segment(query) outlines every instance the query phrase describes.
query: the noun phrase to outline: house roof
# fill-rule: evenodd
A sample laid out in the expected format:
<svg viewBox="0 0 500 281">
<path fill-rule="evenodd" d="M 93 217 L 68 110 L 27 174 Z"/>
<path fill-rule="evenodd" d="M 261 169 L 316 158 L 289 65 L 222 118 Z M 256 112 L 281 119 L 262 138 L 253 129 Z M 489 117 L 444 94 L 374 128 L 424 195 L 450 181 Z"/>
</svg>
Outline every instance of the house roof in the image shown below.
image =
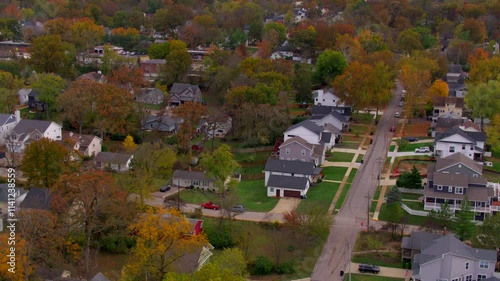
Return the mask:
<svg viewBox="0 0 500 281">
<path fill-rule="evenodd" d="M 19 121 L 19 122 L 14 128 L 13 130 L 16 134 L 22 136 L 18 138 L 18 140 L 22 140 L 28 138 L 30 134 L 36 130 L 42 134 L 44 134 L 51 124 L 54 124 L 60 127 L 62 127 L 62 126 L 56 123 L 51 121 L 35 120 L 25 119 L 23 119 Z"/>
<path fill-rule="evenodd" d="M 314 175 L 314 162 L 305 162 L 298 160 L 286 161 L 288 160 L 281 160 L 273 158 L 269 158 L 267 159 L 264 171 L 290 173 L 308 175 Z"/>
<path fill-rule="evenodd" d="M 448 67 L 448 73 L 456 73 L 461 74 L 463 73 L 462 66 L 457 64 L 449 64 Z"/>
<path fill-rule="evenodd" d="M 338 109 L 339 107 L 328 106 L 320 105 L 313 105 L 311 109 L 312 115 L 316 115 L 323 116 L 330 114 L 332 111 L 336 111 L 337 107 Z"/>
<path fill-rule="evenodd" d="M 464 98 L 456 97 L 434 97 L 433 100 L 433 105 L 434 107 L 439 106 L 443 107 L 447 104 L 455 104 L 455 107 L 460 108 L 464 108 Z"/>
<path fill-rule="evenodd" d="M 267 186 L 270 187 L 285 188 L 289 189 L 304 190 L 307 188 L 308 179 L 304 177 L 283 176 L 279 175 L 270 175 Z"/>
<path fill-rule="evenodd" d="M 9 189 L 8 184 L 6 183 L 4 184 L 0 184 L 0 202 L 8 202 L 8 199 L 9 193 L 7 189 Z M 27 190 L 21 188 L 17 188 L 16 186 L 15 190 L 16 194 L 16 198 L 21 195 L 27 192 Z"/>
<path fill-rule="evenodd" d="M 489 201 L 489 197 L 493 197 L 493 189 L 489 188 L 479 187 L 471 187 L 467 189 L 467 196 L 468 200 L 473 201 L 480 201 L 484 202 Z M 424 197 L 443 198 L 459 200 L 463 200 L 465 196 L 464 194 L 458 194 L 445 192 L 441 192 L 435 191 L 431 188 L 424 188 Z M 459 185 L 463 187 L 463 183 Z"/>
<path fill-rule="evenodd" d="M 325 130 L 326 130 L 334 134 L 334 135 L 338 135 L 341 134 L 341 130 L 329 123 L 326 123 L 324 126 Z"/>
<path fill-rule="evenodd" d="M 435 136 L 435 141 L 437 142 L 442 140 L 446 138 L 457 134 L 468 140 L 472 143 L 475 143 L 481 139 L 485 138 L 484 139 L 483 141 L 486 139 L 485 134 L 485 132 L 483 137 L 482 134 L 476 134 L 476 132 L 471 132 L 467 132 L 462 130 L 458 127 L 454 127 L 449 129 L 442 133 L 437 133 Z M 483 133 L 481 132 L 477 132 L 478 133 Z"/>
<path fill-rule="evenodd" d="M 15 116 L 11 114 L 0 114 L 0 126 L 2 126 L 10 123 L 14 123 L 16 120 L 15 121 Z"/>
<path fill-rule="evenodd" d="M 450 116 L 448 117 L 438 117 L 436 123 L 436 127 L 439 127 L 447 129 L 450 128 L 463 124 L 464 120 L 461 118 L 450 118 Z"/>
<path fill-rule="evenodd" d="M 108 163 L 121 164 L 126 164 L 132 157 L 133 159 L 133 155 L 127 154 L 108 152 L 99 152 L 95 157 L 95 161 L 98 162 Z"/>
<path fill-rule="evenodd" d="M 467 187 L 469 182 L 468 181 L 469 176 L 464 174 L 458 174 L 438 173 L 434 173 L 434 179 L 433 177 L 434 184 L 438 185 L 453 186 Z"/>
<path fill-rule="evenodd" d="M 32 89 L 30 89 L 30 91 L 28 93 L 28 97 L 36 97 L 40 94 L 38 92 Z"/>
<path fill-rule="evenodd" d="M 295 136 L 295 137 L 290 138 L 284 142 L 280 145 L 280 148 L 295 142 L 300 144 L 305 147 L 309 149 L 309 150 L 313 150 L 315 145 L 311 144 L 304 139 L 299 136 Z"/>
<path fill-rule="evenodd" d="M 162 59 L 149 59 L 151 60 L 142 61 L 141 64 L 166 64 L 166 60 Z"/>
<path fill-rule="evenodd" d="M 437 159 L 435 167 L 437 172 L 460 163 L 468 167 L 474 171 L 480 174 L 482 174 L 483 167 L 479 164 L 471 159 L 465 156 L 464 154 L 458 152 L 443 158 Z"/>
<path fill-rule="evenodd" d="M 319 158 L 323 156 L 324 155 L 325 147 L 324 145 L 314 145 L 314 148 L 312 156 L 314 158 Z"/>
<path fill-rule="evenodd" d="M 401 247 L 405 249 L 409 249 L 420 250 L 422 247 L 424 242 L 431 241 L 436 239 L 442 237 L 442 235 L 438 233 L 416 232 L 412 232 L 410 237 L 403 237 Z"/>
<path fill-rule="evenodd" d="M 192 180 L 209 181 L 213 181 L 213 178 L 210 178 L 205 172 L 199 171 L 178 170 L 175 170 L 173 174 L 173 178 L 188 179 Z"/>
<path fill-rule="evenodd" d="M 110 281 L 110 279 L 108 279 L 105 275 L 100 272 L 95 275 L 95 276 L 90 279 L 90 281 Z"/>
<path fill-rule="evenodd" d="M 500 278 L 498 278 L 494 276 L 491 277 L 486 279 L 483 279 L 483 281 L 500 281 Z"/>
<path fill-rule="evenodd" d="M 324 131 L 321 136 L 320 143 L 331 143 L 332 139 L 332 133 L 330 132 Z"/>
<path fill-rule="evenodd" d="M 49 189 L 33 187 L 34 188 L 29 189 L 29 190 L 25 198 L 20 204 L 20 208 L 38 209 L 47 210 L 49 209 L 50 205 L 50 191 Z"/>
<path fill-rule="evenodd" d="M 476 124 L 470 120 L 468 120 L 463 123 L 463 126 L 465 130 L 466 130 L 471 128 L 477 130 L 477 131 L 481 131 L 480 125 Z"/>
<path fill-rule="evenodd" d="M 330 113 L 330 115 L 331 115 L 335 118 L 343 123 L 348 123 L 348 119 L 343 115 L 337 111 L 336 110 L 332 110 Z"/>
<path fill-rule="evenodd" d="M 86 73 L 78 77 L 77 76 L 77 80 L 82 79 L 86 79 L 97 82 L 106 77 L 101 73 L 95 72 L 88 72 L 90 73 Z"/>
<path fill-rule="evenodd" d="M 169 91 L 171 95 L 174 95 L 182 93 L 183 91 L 187 89 L 191 89 L 193 93 L 197 93 L 195 92 L 199 91 L 199 86 L 185 83 L 174 83 Z"/>
<path fill-rule="evenodd" d="M 299 127 L 303 127 L 312 132 L 318 135 L 319 136 L 322 132 L 323 130 L 324 129 L 313 122 L 309 120 L 305 120 L 289 127 L 288 128 L 285 132 L 285 133 Z"/>
<path fill-rule="evenodd" d="M 79 144 L 79 151 L 85 152 L 88 147 L 92 142 L 95 138 L 100 139 L 99 137 L 92 135 L 85 135 L 72 132 L 68 131 L 62 131 L 62 140 L 64 141 L 68 139 L 69 139 L 74 142 Z"/>
<path fill-rule="evenodd" d="M 173 126 L 179 123 L 183 119 L 179 118 L 175 118 L 170 115 L 166 114 L 165 114 L 162 116 L 160 116 L 151 114 L 147 116 L 144 122 L 144 125 L 149 123 L 158 122 L 169 126 Z"/>
<path fill-rule="evenodd" d="M 138 91 L 140 92 L 136 94 L 136 96 L 143 97 L 147 96 L 148 95 L 152 95 L 163 96 L 163 92 L 160 89 L 156 88 L 142 88 Z"/>
</svg>

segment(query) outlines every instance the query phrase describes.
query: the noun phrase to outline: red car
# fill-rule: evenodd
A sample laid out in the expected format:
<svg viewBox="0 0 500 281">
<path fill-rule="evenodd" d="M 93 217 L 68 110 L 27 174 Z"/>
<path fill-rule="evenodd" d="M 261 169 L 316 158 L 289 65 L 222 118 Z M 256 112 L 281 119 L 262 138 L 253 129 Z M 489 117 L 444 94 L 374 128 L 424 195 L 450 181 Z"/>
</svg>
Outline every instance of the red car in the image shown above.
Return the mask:
<svg viewBox="0 0 500 281">
<path fill-rule="evenodd" d="M 221 207 L 211 202 L 204 202 L 206 203 L 202 203 L 201 206 L 202 208 L 207 209 L 219 210 Z"/>
</svg>

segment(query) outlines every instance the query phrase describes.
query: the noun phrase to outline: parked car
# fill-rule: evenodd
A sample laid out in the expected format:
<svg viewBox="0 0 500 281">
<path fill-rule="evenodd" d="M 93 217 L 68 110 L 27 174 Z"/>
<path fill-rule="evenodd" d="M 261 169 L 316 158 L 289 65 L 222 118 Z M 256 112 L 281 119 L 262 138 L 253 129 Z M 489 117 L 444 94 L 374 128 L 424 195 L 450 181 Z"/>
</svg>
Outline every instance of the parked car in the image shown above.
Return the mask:
<svg viewBox="0 0 500 281">
<path fill-rule="evenodd" d="M 396 112 L 395 115 L 396 118 L 400 118 L 400 113 L 398 112 Z"/>
<path fill-rule="evenodd" d="M 205 202 L 201 204 L 201 206 L 203 209 L 207 209 L 218 210 L 221 208 L 220 206 L 213 203 L 209 201 L 210 202 Z"/>
<path fill-rule="evenodd" d="M 400 108 L 401 107 L 403 106 L 403 102 L 402 100 L 399 104 Z"/>
<path fill-rule="evenodd" d="M 361 264 L 358 266 L 358 270 L 362 273 L 368 272 L 371 273 L 378 274 L 380 272 L 380 268 L 377 266 L 369 264 Z"/>
<path fill-rule="evenodd" d="M 390 128 L 390 132 L 395 132 L 395 126 L 391 126 Z"/>
<path fill-rule="evenodd" d="M 407 137 L 406 140 L 407 138 L 408 142 L 417 142 L 418 140 L 418 138 L 414 137 Z"/>
<path fill-rule="evenodd" d="M 428 147 L 418 147 L 420 148 L 416 148 L 415 151 L 417 153 L 426 153 L 430 152 L 430 148 Z"/>
<path fill-rule="evenodd" d="M 245 208 L 241 205 L 236 205 L 232 207 L 231 212 L 237 212 L 241 213 L 245 212 Z"/>
<path fill-rule="evenodd" d="M 160 188 L 160 192 L 165 192 L 170 190 L 171 188 L 171 186 L 170 185 L 166 185 Z"/>
</svg>

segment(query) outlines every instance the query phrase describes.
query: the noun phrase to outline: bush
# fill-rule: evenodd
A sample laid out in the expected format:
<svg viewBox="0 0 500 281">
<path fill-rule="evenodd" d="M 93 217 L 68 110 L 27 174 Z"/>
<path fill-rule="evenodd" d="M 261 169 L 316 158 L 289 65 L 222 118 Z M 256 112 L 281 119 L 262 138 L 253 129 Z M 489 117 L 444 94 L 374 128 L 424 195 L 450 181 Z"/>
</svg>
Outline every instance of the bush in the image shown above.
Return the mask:
<svg viewBox="0 0 500 281">
<path fill-rule="evenodd" d="M 264 256 L 258 256 L 256 260 L 251 266 L 250 273 L 253 275 L 267 275 L 271 273 L 273 269 L 273 262 L 268 258 Z"/>
<path fill-rule="evenodd" d="M 292 125 L 299 123 L 308 119 L 308 117 L 306 116 L 298 116 L 292 119 Z"/>
<path fill-rule="evenodd" d="M 276 268 L 276 272 L 279 274 L 290 274 L 295 273 L 295 265 L 294 261 L 290 261 L 279 264 Z"/>
<path fill-rule="evenodd" d="M 197 218 L 198 219 L 202 217 L 203 215 L 202 208 L 200 207 L 198 208 L 196 208 L 194 209 L 193 218 Z"/>
<path fill-rule="evenodd" d="M 215 248 L 219 249 L 230 248 L 234 246 L 235 246 L 235 242 L 229 229 L 230 228 L 223 228 L 222 230 L 218 230 L 214 229 L 207 231 L 207 236 L 209 241 L 214 247 Z"/>
<path fill-rule="evenodd" d="M 129 250 L 135 243 L 135 241 L 129 237 L 121 235 L 116 235 L 112 234 L 110 235 L 105 237 L 101 239 L 100 240 L 99 242 L 101 246 L 101 249 L 107 252 L 115 254 L 126 254 Z"/>
<path fill-rule="evenodd" d="M 250 154 L 250 155 L 245 156 L 242 161 L 248 163 L 250 163 L 255 161 L 255 156 L 254 154 Z"/>
</svg>

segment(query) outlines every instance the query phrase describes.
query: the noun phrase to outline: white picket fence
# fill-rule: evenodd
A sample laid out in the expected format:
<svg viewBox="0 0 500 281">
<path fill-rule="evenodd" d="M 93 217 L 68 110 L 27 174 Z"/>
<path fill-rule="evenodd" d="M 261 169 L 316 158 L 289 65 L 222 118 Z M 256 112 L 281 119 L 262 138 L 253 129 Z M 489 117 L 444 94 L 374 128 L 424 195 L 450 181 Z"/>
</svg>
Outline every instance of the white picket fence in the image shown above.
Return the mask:
<svg viewBox="0 0 500 281">
<path fill-rule="evenodd" d="M 398 187 L 399 191 L 402 193 L 420 194 L 422 195 L 424 194 L 424 190 L 422 189 L 411 189 Z"/>
<path fill-rule="evenodd" d="M 411 215 L 421 216 L 425 216 L 425 217 L 429 214 L 427 213 L 429 212 L 425 211 L 414 210 L 410 208 L 403 203 L 401 205 L 402 209 L 409 213 Z"/>
</svg>

